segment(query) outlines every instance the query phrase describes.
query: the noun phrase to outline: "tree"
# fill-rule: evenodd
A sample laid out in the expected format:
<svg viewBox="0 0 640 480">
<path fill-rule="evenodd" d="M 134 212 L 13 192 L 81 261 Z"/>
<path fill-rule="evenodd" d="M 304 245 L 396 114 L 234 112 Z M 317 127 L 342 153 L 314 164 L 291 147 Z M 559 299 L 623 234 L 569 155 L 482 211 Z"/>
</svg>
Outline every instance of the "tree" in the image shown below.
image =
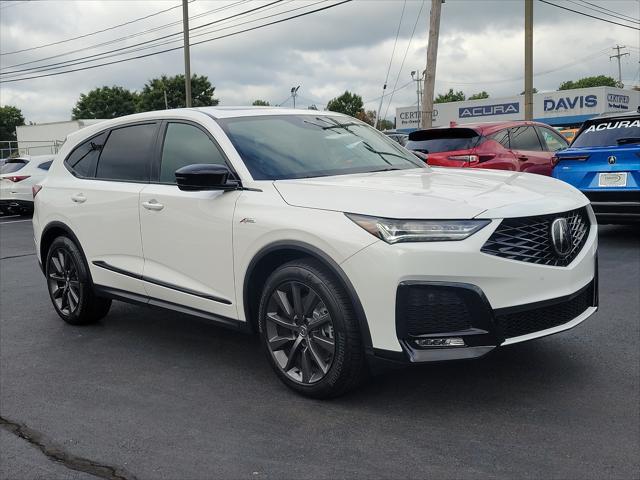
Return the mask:
<svg viewBox="0 0 640 480">
<path fill-rule="evenodd" d="M 622 87 L 616 80 L 609 76 L 601 75 L 596 76 L 585 77 L 575 81 L 566 81 L 561 83 L 558 90 L 565 90 L 581 88 L 585 88 L 602 86 L 615 87 Z"/>
<path fill-rule="evenodd" d="M 16 141 L 16 127 L 26 124 L 24 118 L 20 109 L 14 106 L 7 105 L 3 106 L 0 106 L 0 141 Z"/>
<path fill-rule="evenodd" d="M 374 110 L 364 111 L 366 110 L 362 110 L 356 114 L 355 117 L 360 120 L 370 125 L 374 126 L 377 118 L 376 113 Z"/>
<path fill-rule="evenodd" d="M 485 91 L 483 91 L 472 95 L 468 97 L 468 100 L 473 100 L 484 99 L 489 98 L 489 94 Z"/>
<path fill-rule="evenodd" d="M 356 118 L 360 112 L 364 112 L 363 105 L 364 107 L 362 97 L 354 93 L 346 91 L 343 94 L 329 101 L 327 105 L 327 110 L 346 114 Z"/>
<path fill-rule="evenodd" d="M 537 88 L 534 87 L 532 90 L 533 95 L 534 94 L 537 94 L 538 92 Z M 522 95 L 526 94 L 525 93 L 525 91 L 523 91 L 519 94 Z"/>
<path fill-rule="evenodd" d="M 379 122 L 378 126 L 379 130 L 383 131 L 388 130 L 394 129 L 395 126 L 393 122 L 389 120 L 385 119 L 381 119 Z"/>
<path fill-rule="evenodd" d="M 72 111 L 72 119 L 110 119 L 137 112 L 137 94 L 127 89 L 120 86 L 104 86 L 90 91 L 86 94 L 81 94 L 80 97 Z"/>
<path fill-rule="evenodd" d="M 270 106 L 270 103 L 267 101 L 259 99 L 257 99 L 251 104 L 254 106 Z"/>
<path fill-rule="evenodd" d="M 454 91 L 451 87 L 446 94 L 439 94 L 434 101 L 434 103 L 444 103 L 462 101 L 466 100 L 465 94 L 461 91 L 454 92 Z"/>
<path fill-rule="evenodd" d="M 139 95 L 139 111 L 161 110 L 165 109 L 165 91 L 168 108 L 182 108 L 186 106 L 185 83 L 184 75 L 180 74 L 172 77 L 168 77 L 163 75 L 159 78 L 155 78 L 148 81 Z M 193 74 L 191 79 L 192 101 L 192 107 L 214 106 L 219 104 L 219 100 L 214 97 L 215 88 L 211 84 L 208 77 Z"/>
</svg>

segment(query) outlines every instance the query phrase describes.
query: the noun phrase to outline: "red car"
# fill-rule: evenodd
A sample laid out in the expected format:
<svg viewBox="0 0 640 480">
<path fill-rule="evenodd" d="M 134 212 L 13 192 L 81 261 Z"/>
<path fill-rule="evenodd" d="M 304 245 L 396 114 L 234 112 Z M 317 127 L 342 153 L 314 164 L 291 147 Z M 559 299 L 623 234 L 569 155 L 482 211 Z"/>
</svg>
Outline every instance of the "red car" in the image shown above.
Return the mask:
<svg viewBox="0 0 640 480">
<path fill-rule="evenodd" d="M 432 166 L 463 167 L 508 170 L 550 175 L 553 167 L 552 160 L 555 151 L 569 146 L 567 140 L 556 130 L 542 123 L 525 121 L 466 124 L 447 128 L 436 128 L 412 132 L 406 145 L 407 149 L 427 155 L 427 163 Z"/>
</svg>

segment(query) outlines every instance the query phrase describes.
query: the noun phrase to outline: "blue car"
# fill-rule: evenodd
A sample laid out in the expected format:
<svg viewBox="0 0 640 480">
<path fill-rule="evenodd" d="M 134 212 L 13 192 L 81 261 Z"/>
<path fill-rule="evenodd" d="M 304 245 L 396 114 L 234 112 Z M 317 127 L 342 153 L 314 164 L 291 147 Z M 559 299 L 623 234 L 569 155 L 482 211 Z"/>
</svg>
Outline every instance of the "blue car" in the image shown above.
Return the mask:
<svg viewBox="0 0 640 480">
<path fill-rule="evenodd" d="M 638 112 L 605 115 L 588 120 L 583 125 L 569 148 L 556 152 L 554 159 L 553 177 L 565 181 L 582 191 L 589 199 L 600 223 L 628 223 L 640 221 L 640 108 Z"/>
</svg>

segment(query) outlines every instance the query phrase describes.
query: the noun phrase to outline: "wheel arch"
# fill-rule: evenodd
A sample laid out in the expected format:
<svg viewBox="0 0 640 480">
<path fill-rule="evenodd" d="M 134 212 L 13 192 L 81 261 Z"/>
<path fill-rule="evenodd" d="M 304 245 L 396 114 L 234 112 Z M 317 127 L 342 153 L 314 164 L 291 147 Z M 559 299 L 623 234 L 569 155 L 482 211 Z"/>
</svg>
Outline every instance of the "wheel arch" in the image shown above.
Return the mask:
<svg viewBox="0 0 640 480">
<path fill-rule="evenodd" d="M 298 241 L 278 241 L 264 247 L 254 256 L 246 270 L 243 285 L 243 306 L 246 319 L 253 331 L 257 331 L 257 307 L 261 291 L 259 287 L 277 267 L 292 260 L 303 258 L 312 258 L 318 261 L 330 271 L 347 291 L 356 315 L 366 353 L 372 353 L 373 349 L 371 337 L 365 313 L 359 298 L 350 280 L 340 266 L 326 253 L 314 246 Z"/>
<path fill-rule="evenodd" d="M 70 227 L 64 223 L 59 221 L 52 221 L 43 228 L 40 240 L 39 251 L 40 249 L 41 268 L 44 275 L 45 271 L 45 263 L 48 250 L 55 238 L 62 236 L 66 236 L 72 240 L 78 248 L 87 267 L 91 283 L 93 283 L 89 266 L 83 249 L 77 237 Z"/>
</svg>

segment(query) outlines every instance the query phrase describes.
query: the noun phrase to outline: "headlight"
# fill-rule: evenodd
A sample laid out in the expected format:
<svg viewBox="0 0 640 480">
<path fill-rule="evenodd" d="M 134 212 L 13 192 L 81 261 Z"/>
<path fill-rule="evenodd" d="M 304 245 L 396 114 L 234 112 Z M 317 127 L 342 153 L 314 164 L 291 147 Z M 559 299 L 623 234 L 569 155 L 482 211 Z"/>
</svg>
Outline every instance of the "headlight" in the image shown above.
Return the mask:
<svg viewBox="0 0 640 480">
<path fill-rule="evenodd" d="M 352 214 L 344 214 L 350 219 L 368 232 L 390 244 L 406 242 L 458 241 L 466 239 L 490 223 L 490 220 L 408 220 L 383 218 Z"/>
</svg>

